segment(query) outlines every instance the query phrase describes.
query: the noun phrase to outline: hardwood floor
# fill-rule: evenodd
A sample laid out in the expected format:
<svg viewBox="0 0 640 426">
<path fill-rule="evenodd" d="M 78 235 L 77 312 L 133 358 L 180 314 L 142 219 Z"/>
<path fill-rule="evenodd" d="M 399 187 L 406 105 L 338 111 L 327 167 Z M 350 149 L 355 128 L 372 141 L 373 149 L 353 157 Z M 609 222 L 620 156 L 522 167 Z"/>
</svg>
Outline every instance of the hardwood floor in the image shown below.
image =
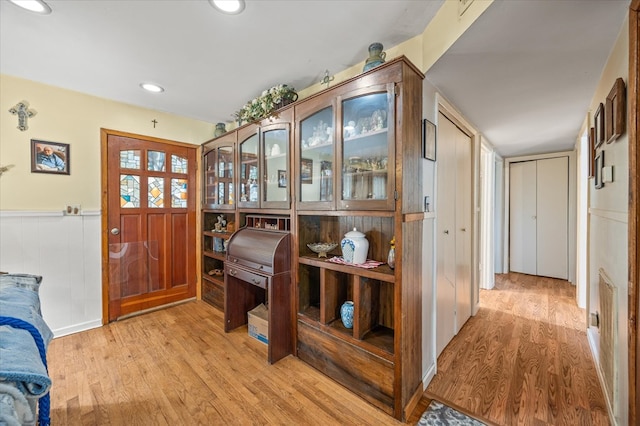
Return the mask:
<svg viewBox="0 0 640 426">
<path fill-rule="evenodd" d="M 49 372 L 53 381 L 51 393 L 51 419 L 53 425 L 343 425 L 398 425 L 402 424 L 355 395 L 295 357 L 289 356 L 273 365 L 267 363 L 267 346 L 248 336 L 246 326 L 225 335 L 222 312 L 199 300 L 131 318 L 99 328 L 52 340 L 48 352 Z"/>
<path fill-rule="evenodd" d="M 584 322 L 584 311 L 579 309 L 575 302 L 575 287 L 562 280 L 511 273 L 496 276 L 496 287 L 492 290 L 480 290 L 480 311 L 467 322 L 438 358 L 438 373 L 429 385 L 426 392 L 441 401 L 453 403 L 470 413 L 500 425 L 609 425 L 605 402 L 587 341 Z"/>
<path fill-rule="evenodd" d="M 266 362 L 266 346 L 248 336 L 245 328 L 224 334 L 222 313 L 203 302 L 191 302 L 114 323 L 97 329 L 55 339 L 49 346 L 48 359 L 53 385 L 51 393 L 51 418 L 54 425 L 342 425 L 402 425 L 292 355 L 271 366 Z M 407 423 L 415 424 L 428 404 L 431 396 L 479 418 L 501 425 L 609 425 L 605 404 L 583 329 L 584 313 L 575 306 L 575 288 L 565 281 L 515 274 L 497 275 L 495 290 L 481 291 L 479 313 L 472 317 L 439 357 L 438 371 Z"/>
</svg>

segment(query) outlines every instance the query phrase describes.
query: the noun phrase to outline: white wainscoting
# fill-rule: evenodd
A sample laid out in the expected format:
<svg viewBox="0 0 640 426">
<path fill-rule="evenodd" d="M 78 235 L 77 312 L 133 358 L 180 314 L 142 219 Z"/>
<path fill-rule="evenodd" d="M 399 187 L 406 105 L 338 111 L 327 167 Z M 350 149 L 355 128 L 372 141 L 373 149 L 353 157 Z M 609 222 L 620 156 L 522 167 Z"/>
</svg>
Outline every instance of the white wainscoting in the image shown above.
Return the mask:
<svg viewBox="0 0 640 426">
<path fill-rule="evenodd" d="M 43 317 L 57 337 L 101 326 L 102 322 L 101 257 L 101 217 L 99 211 L 85 212 L 76 216 L 64 216 L 62 212 L 18 211 L 0 211 L 0 271 L 12 273 L 25 273 L 43 276 L 40 291 L 40 295 Z"/>
</svg>

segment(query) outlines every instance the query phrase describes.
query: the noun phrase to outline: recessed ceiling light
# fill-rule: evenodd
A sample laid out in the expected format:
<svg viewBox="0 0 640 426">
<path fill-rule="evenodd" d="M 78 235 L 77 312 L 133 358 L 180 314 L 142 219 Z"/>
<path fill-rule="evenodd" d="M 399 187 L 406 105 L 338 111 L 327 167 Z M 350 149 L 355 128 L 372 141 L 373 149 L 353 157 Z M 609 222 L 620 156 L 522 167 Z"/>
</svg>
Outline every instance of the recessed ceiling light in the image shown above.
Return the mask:
<svg viewBox="0 0 640 426">
<path fill-rule="evenodd" d="M 215 8 L 220 11 L 227 14 L 239 14 L 244 10 L 245 6 L 245 0 L 209 0 L 210 4 Z"/>
<path fill-rule="evenodd" d="M 160 86 L 153 83 L 141 83 L 140 86 L 141 87 L 149 92 L 158 93 L 164 92 L 164 88 Z"/>
<path fill-rule="evenodd" d="M 51 14 L 52 10 L 44 1 L 40 0 L 9 0 L 14 4 L 24 9 L 40 14 Z"/>
</svg>

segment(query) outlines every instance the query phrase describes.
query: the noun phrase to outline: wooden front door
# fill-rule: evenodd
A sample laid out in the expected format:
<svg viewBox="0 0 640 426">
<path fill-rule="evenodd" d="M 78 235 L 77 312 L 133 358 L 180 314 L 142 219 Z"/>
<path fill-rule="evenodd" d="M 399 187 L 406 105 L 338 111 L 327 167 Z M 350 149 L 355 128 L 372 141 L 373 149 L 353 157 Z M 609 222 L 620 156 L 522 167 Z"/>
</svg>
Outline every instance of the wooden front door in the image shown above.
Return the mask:
<svg viewBox="0 0 640 426">
<path fill-rule="evenodd" d="M 102 130 L 102 137 L 103 177 L 103 317 L 111 321 L 126 315 L 193 297 L 196 293 L 196 146 L 108 130 Z"/>
</svg>

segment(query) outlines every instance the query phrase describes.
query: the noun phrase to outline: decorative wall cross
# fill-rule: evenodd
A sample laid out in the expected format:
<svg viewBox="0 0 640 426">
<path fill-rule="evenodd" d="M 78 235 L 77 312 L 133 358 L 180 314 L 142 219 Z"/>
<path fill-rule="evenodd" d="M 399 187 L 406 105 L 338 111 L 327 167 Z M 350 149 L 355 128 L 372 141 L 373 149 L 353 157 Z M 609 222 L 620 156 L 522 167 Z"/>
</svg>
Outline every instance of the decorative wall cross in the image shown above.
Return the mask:
<svg viewBox="0 0 640 426">
<path fill-rule="evenodd" d="M 155 128 L 157 123 L 159 122 L 155 119 L 151 120 L 152 124 L 153 122 L 153 127 Z"/>
<path fill-rule="evenodd" d="M 37 111 L 29 108 L 29 103 L 26 101 L 21 101 L 9 110 L 10 113 L 18 116 L 18 124 L 17 128 L 21 131 L 24 131 L 28 129 L 27 119 L 32 117 L 36 115 Z"/>
</svg>

